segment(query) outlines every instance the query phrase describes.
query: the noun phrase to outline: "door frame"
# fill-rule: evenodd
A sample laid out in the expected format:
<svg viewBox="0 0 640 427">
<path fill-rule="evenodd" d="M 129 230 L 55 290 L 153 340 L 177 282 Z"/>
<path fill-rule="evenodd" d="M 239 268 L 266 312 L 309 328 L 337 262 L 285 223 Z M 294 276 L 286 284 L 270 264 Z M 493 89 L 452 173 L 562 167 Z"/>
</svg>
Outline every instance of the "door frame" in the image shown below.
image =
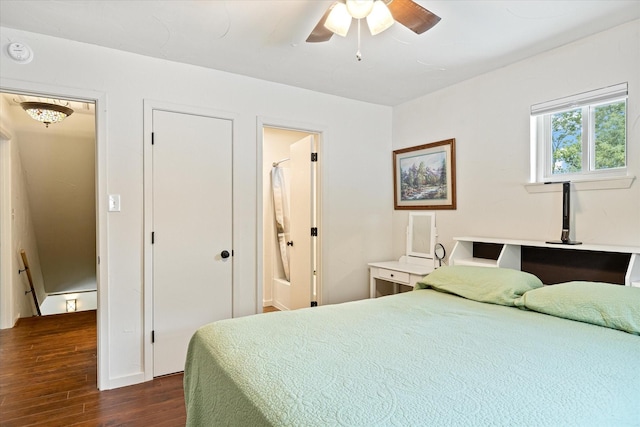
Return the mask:
<svg viewBox="0 0 640 427">
<path fill-rule="evenodd" d="M 157 110 L 175 113 L 202 116 L 220 119 L 230 120 L 232 124 L 232 140 L 231 144 L 232 172 L 231 188 L 232 200 L 232 248 L 238 246 L 236 241 L 237 235 L 233 231 L 233 223 L 235 219 L 233 201 L 235 192 L 233 180 L 235 137 L 238 133 L 237 125 L 238 119 L 237 114 L 203 107 L 193 106 L 148 99 L 143 99 L 143 106 L 143 202 L 143 330 L 143 365 L 144 381 L 153 380 L 153 347 L 151 339 L 153 324 L 153 247 L 151 243 L 151 234 L 153 230 L 153 156 L 152 147 L 153 111 Z M 238 263 L 233 261 L 232 272 L 232 301 L 235 293 Z M 235 310 L 233 302 L 231 312 L 233 318 Z"/>
<path fill-rule="evenodd" d="M 6 328 L 13 327 L 14 319 L 14 301 L 12 288 L 14 275 L 11 260 L 11 251 L 9 250 L 13 245 L 12 229 L 11 222 L 6 219 L 11 217 L 11 169 L 10 171 L 11 160 L 9 156 L 8 147 L 13 135 L 0 124 L 0 316 L 0 328 Z"/>
<path fill-rule="evenodd" d="M 109 356 L 109 338 L 108 249 L 107 218 L 107 111 L 107 93 L 67 86 L 43 84 L 29 81 L 0 78 L 0 92 L 5 92 L 90 102 L 95 103 L 95 153 L 96 219 L 96 257 L 97 305 L 97 386 L 100 390 L 112 388 L 110 383 Z M 8 218 L 0 218 L 4 222 Z"/>
<path fill-rule="evenodd" d="M 318 234 L 317 239 L 317 246 L 316 295 L 318 305 L 322 305 L 323 297 L 323 266 L 322 259 L 323 248 L 322 244 L 323 226 L 322 222 L 324 206 L 322 179 L 325 166 L 324 148 L 327 140 L 328 129 L 322 125 L 268 117 L 258 116 L 257 120 L 256 175 L 257 179 L 256 188 L 257 201 L 256 218 L 256 313 L 263 313 L 263 287 L 264 283 L 263 270 L 264 257 L 263 248 L 264 235 L 263 222 L 263 207 L 265 202 L 263 198 L 262 189 L 264 184 L 262 171 L 263 159 L 264 128 L 276 128 L 284 130 L 303 132 L 317 135 L 316 148 L 318 155 L 318 164 L 316 170 L 316 194 L 317 200 L 316 209 Z"/>
</svg>

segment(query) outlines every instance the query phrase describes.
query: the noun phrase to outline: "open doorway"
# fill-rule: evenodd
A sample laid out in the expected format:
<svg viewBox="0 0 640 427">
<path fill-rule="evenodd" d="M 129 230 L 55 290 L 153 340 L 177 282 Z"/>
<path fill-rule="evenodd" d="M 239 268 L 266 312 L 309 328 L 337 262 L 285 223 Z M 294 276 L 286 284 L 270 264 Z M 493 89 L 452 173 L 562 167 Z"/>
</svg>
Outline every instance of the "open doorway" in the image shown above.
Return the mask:
<svg viewBox="0 0 640 427">
<path fill-rule="evenodd" d="M 262 188 L 262 307 L 274 307 L 280 310 L 289 310 L 317 305 L 320 299 L 320 245 L 318 232 L 320 220 L 320 213 L 318 153 L 321 134 L 316 132 L 267 126 L 262 127 L 262 166 L 261 170 Z"/>
<path fill-rule="evenodd" d="M 109 329 L 107 279 L 108 270 L 107 229 L 107 194 L 106 93 L 92 90 L 51 85 L 12 79 L 0 79 L 0 92 L 13 93 L 90 103 L 94 105 L 95 172 L 94 181 L 96 188 L 95 210 L 96 214 L 96 229 L 92 232 L 96 236 L 97 290 L 97 355 L 97 385 L 100 390 L 110 389 L 118 385 L 110 380 L 109 353 Z M 13 298 L 6 298 L 6 294 L 11 293 L 10 280 L 17 274 L 17 269 L 4 268 L 4 265 L 11 265 L 13 252 L 8 243 L 3 241 L 9 234 L 6 230 L 11 228 L 11 211 L 9 191 L 2 191 L 10 186 L 6 178 L 8 170 L 10 146 L 13 131 L 5 126 L 5 113 L 8 108 L 3 103 L 0 112 L 0 179 L 0 220 L 0 246 L 8 249 L 0 251 L 0 269 L 2 273 L 0 283 L 0 298 L 2 305 L 0 312 L 0 327 L 12 327 L 19 315 L 14 310 Z M 8 257 L 3 255 L 9 253 Z"/>
<path fill-rule="evenodd" d="M 8 148 L 2 153 L 8 157 L 3 163 L 10 185 L 2 189 L 9 195 L 2 195 L 9 206 L 1 217 L 10 237 L 3 241 L 1 256 L 9 266 L 12 273 L 2 285 L 4 295 L 10 293 L 12 320 L 38 313 L 43 315 L 58 314 L 72 311 L 95 310 L 97 306 L 96 241 L 96 138 L 95 103 L 91 101 L 63 99 L 34 94 L 2 92 L 3 121 L 8 130 L 3 142 Z"/>
</svg>

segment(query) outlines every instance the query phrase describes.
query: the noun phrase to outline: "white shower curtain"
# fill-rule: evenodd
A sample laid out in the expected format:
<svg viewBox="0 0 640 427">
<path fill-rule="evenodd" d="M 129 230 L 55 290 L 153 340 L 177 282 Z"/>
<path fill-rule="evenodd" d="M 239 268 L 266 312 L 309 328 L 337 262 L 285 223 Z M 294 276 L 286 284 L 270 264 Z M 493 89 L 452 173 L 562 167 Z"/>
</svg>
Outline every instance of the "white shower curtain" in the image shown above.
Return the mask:
<svg viewBox="0 0 640 427">
<path fill-rule="evenodd" d="M 289 170 L 278 166 L 272 168 L 271 174 L 273 201 L 276 226 L 276 231 L 283 269 L 287 281 L 290 281 L 289 260 L 289 247 L 286 245 L 290 238 L 290 228 L 289 224 L 290 216 L 289 191 L 285 175 Z"/>
</svg>

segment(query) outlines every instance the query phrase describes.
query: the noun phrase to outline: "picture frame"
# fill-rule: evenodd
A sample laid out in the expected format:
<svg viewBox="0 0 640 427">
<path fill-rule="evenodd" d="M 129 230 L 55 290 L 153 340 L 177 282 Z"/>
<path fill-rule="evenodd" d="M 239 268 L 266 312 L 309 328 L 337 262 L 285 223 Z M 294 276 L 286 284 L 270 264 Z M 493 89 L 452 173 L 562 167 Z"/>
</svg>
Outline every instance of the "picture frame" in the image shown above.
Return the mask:
<svg viewBox="0 0 640 427">
<path fill-rule="evenodd" d="M 393 151 L 394 197 L 394 209 L 399 210 L 456 210 L 456 184 L 455 139 L 448 139 L 440 141 Z"/>
</svg>

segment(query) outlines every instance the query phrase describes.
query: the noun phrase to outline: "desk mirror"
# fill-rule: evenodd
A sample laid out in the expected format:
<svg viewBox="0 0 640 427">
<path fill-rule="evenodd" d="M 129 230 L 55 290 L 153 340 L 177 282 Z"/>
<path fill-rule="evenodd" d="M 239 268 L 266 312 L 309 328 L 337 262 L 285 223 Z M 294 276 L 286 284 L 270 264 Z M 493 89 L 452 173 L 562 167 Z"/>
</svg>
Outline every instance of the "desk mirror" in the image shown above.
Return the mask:
<svg viewBox="0 0 640 427">
<path fill-rule="evenodd" d="M 415 257 L 433 259 L 434 255 L 434 249 L 436 238 L 435 217 L 435 213 L 431 212 L 410 212 L 407 235 L 407 256 L 411 256 Z"/>
</svg>

